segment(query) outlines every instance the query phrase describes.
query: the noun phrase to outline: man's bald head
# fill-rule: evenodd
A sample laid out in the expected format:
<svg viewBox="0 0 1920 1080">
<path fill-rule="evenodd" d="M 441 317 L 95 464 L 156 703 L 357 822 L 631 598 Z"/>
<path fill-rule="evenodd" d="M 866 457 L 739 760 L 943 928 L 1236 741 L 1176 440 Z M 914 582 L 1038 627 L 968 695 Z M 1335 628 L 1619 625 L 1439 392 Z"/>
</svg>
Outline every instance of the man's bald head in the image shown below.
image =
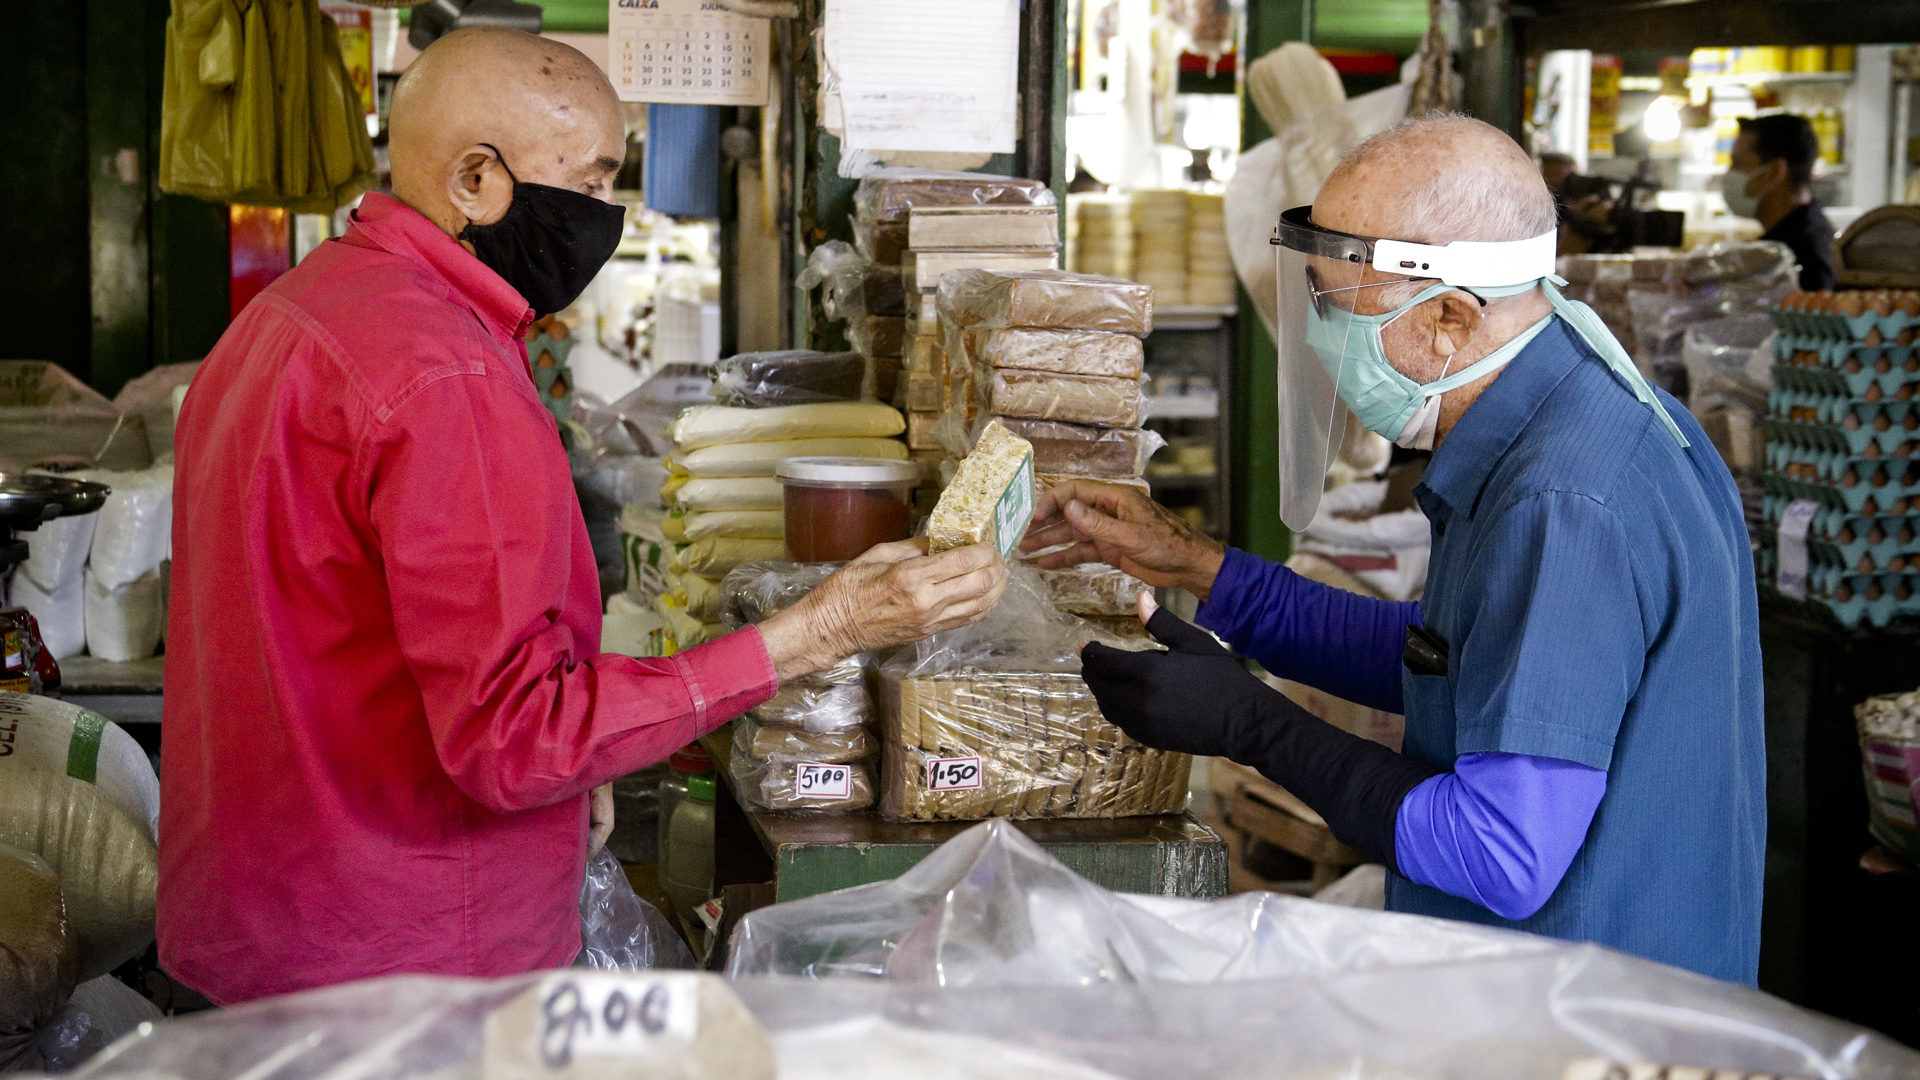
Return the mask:
<svg viewBox="0 0 1920 1080">
<path fill-rule="evenodd" d="M 1434 244 L 1456 241 L 1508 241 L 1529 239 L 1556 229 L 1555 204 L 1538 168 L 1507 134 L 1481 121 L 1456 114 L 1409 120 L 1367 140 L 1346 156 L 1328 179 L 1314 202 L 1313 219 L 1323 226 L 1352 234 Z"/>
<path fill-rule="evenodd" d="M 617 96 L 599 67 L 577 50 L 549 39 L 501 27 L 453 31 L 435 42 L 410 64 L 396 86 L 389 122 L 389 149 L 395 195 L 454 235 L 469 222 L 488 223 L 499 219 L 511 198 L 512 179 L 574 190 L 612 202 L 612 180 L 624 157 L 625 139 Z"/>
</svg>

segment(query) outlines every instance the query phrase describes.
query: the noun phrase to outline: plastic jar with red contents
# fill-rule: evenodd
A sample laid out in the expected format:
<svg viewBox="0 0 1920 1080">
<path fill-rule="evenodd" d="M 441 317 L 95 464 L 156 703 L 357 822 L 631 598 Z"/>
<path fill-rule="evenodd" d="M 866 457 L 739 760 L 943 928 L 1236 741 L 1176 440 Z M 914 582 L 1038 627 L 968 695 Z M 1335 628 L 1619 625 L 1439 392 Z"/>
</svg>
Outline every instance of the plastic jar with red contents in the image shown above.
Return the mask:
<svg viewBox="0 0 1920 1080">
<path fill-rule="evenodd" d="M 910 537 L 912 492 L 920 477 L 920 467 L 911 462 L 852 457 L 798 457 L 781 460 L 776 466 L 776 475 L 783 487 L 785 541 L 789 558 L 801 562 L 830 562 L 854 559 L 876 544 L 904 540 Z"/>
</svg>

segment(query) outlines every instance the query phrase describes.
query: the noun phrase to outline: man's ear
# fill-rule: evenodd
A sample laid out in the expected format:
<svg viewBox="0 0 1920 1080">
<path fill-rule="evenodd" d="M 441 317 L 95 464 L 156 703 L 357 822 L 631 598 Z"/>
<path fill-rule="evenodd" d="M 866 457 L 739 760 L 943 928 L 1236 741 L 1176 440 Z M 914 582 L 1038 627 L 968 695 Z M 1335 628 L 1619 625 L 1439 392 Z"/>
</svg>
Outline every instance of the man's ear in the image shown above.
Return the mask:
<svg viewBox="0 0 1920 1080">
<path fill-rule="evenodd" d="M 1785 158 L 1777 158 L 1763 164 L 1760 173 L 1766 177 L 1766 188 L 1771 188 L 1787 184 L 1788 178 L 1788 167 Z"/>
<path fill-rule="evenodd" d="M 1431 307 L 1433 311 L 1431 328 L 1433 352 L 1439 356 L 1450 356 L 1464 349 L 1476 332 L 1484 317 L 1482 303 L 1471 294 L 1457 289 L 1443 294 L 1435 299 Z"/>
<path fill-rule="evenodd" d="M 448 174 L 447 197 L 452 207 L 468 223 L 489 224 L 502 218 L 511 199 L 512 183 L 496 154 L 486 147 L 477 144 L 468 148 L 456 158 Z"/>
</svg>

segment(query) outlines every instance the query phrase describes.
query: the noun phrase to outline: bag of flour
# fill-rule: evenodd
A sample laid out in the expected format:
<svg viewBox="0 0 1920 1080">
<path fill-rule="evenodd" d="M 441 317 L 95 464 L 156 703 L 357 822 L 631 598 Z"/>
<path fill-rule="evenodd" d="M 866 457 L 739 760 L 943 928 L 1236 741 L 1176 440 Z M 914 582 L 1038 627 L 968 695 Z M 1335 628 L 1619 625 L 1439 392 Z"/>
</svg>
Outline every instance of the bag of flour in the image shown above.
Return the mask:
<svg viewBox="0 0 1920 1080">
<path fill-rule="evenodd" d="M 57 660 L 84 652 L 86 644 L 83 616 L 83 578 L 99 515 L 95 513 L 57 518 L 23 535 L 29 546 L 29 557 L 19 565 L 11 584 L 10 602 L 33 613 L 40 625 L 43 642 Z M 93 479 L 91 470 L 69 475 L 76 479 Z"/>
<path fill-rule="evenodd" d="M 105 973 L 143 951 L 154 938 L 158 781 L 146 754 L 127 732 L 94 712 L 42 697 L 0 691 L 0 842 L 39 856 L 57 875 L 78 950 L 79 976 L 85 980 Z"/>
<path fill-rule="evenodd" d="M 93 655 L 112 661 L 138 660 L 153 655 L 163 637 L 165 621 L 165 574 L 170 554 L 173 466 L 157 466 L 139 471 L 95 474 L 94 478 L 114 489 L 98 514 L 85 580 L 84 597 L 88 649 Z"/>
</svg>

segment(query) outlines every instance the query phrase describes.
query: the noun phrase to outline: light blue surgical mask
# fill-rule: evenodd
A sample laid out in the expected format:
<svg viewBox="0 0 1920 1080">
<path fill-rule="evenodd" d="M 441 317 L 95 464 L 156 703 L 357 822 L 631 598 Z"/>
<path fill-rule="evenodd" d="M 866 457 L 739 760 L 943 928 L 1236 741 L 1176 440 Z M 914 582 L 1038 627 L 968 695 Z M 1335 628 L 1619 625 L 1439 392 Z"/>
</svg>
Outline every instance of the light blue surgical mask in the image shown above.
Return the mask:
<svg viewBox="0 0 1920 1080">
<path fill-rule="evenodd" d="M 1587 305 L 1565 299 L 1556 288 L 1557 279 L 1540 279 L 1511 286 L 1465 289 L 1483 299 L 1517 295 L 1539 287 L 1545 290 L 1554 311 L 1492 352 L 1464 368 L 1422 385 L 1400 372 L 1387 359 L 1381 337 L 1384 326 L 1418 306 L 1457 287 L 1436 283 L 1392 311 L 1363 317 L 1330 302 L 1310 305 L 1306 340 L 1335 381 L 1337 393 L 1363 426 L 1408 449 L 1433 449 L 1442 395 L 1497 371 L 1518 356 L 1557 314 L 1585 338 L 1642 402 L 1653 409 L 1682 448 L 1689 443 L 1626 354 Z"/>
</svg>

